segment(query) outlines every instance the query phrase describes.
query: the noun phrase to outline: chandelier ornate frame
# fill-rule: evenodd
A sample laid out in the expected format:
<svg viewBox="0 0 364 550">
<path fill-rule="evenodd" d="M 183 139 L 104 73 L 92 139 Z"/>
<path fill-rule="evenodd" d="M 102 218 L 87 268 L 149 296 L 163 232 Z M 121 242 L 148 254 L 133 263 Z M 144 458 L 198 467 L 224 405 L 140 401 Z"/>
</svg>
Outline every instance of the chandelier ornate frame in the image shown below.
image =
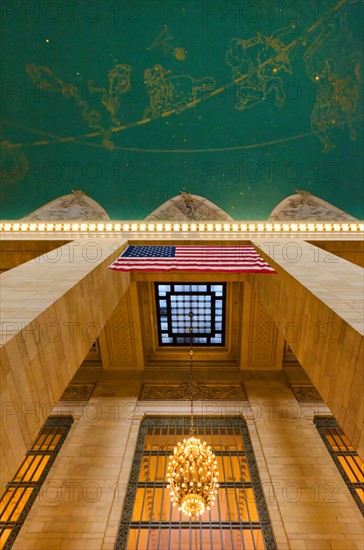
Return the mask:
<svg viewBox="0 0 364 550">
<path fill-rule="evenodd" d="M 193 315 L 192 310 L 189 314 L 190 320 L 190 340 L 189 361 L 190 369 L 189 373 L 190 407 L 191 413 L 189 438 L 179 442 L 173 453 L 169 458 L 168 469 L 168 479 L 171 500 L 174 506 L 178 505 L 178 509 L 188 516 L 193 517 L 201 515 L 206 510 L 208 511 L 215 502 L 219 486 L 218 479 L 217 462 L 213 453 L 209 446 L 196 437 L 194 425 L 193 394 L 193 374 L 192 369 L 193 353 Z"/>
</svg>

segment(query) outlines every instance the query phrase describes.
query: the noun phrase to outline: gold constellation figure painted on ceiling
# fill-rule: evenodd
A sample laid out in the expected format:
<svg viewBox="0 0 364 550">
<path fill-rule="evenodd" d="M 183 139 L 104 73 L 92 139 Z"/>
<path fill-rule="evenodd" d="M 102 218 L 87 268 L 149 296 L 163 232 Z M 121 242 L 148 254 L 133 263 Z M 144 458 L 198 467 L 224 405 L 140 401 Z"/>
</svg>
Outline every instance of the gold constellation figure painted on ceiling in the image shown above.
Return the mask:
<svg viewBox="0 0 364 550">
<path fill-rule="evenodd" d="M 187 52 L 184 48 L 180 47 L 174 47 L 170 42 L 174 40 L 167 25 L 164 25 L 163 29 L 156 38 L 147 49 L 149 51 L 160 46 L 163 48 L 163 54 L 172 54 L 177 60 L 182 61 L 186 60 Z"/>
<path fill-rule="evenodd" d="M 323 147 L 322 151 L 327 152 L 336 146 L 330 137 L 329 132 L 333 127 L 343 128 L 348 125 L 351 141 L 356 140 L 356 133 L 353 127 L 353 116 L 356 110 L 360 95 L 360 62 L 354 58 L 346 60 L 345 68 L 339 70 L 336 60 L 332 57 L 319 61 L 314 57 L 320 45 L 335 31 L 334 25 L 330 24 L 323 29 L 313 43 L 307 49 L 303 57 L 305 63 L 307 75 L 316 84 L 314 105 L 311 115 L 311 126 L 312 130 L 322 143 Z"/>
<path fill-rule="evenodd" d="M 108 89 L 97 86 L 94 81 L 89 81 L 83 89 L 81 95 L 78 89 L 74 84 L 62 81 L 52 70 L 47 67 L 36 65 L 26 65 L 26 71 L 35 84 L 42 90 L 57 91 L 81 108 L 81 113 L 91 129 L 96 129 L 100 131 L 104 147 L 108 149 L 113 149 L 113 144 L 110 140 L 110 136 L 114 127 L 120 125 L 120 121 L 116 117 L 120 107 L 120 96 L 125 93 L 130 89 L 131 73 L 131 68 L 129 65 L 117 64 L 108 72 Z M 105 120 L 104 113 L 97 109 L 93 108 L 94 103 L 84 100 L 85 96 L 91 96 L 94 98 L 98 98 L 110 116 L 112 124 L 110 124 L 110 120 Z"/>
<path fill-rule="evenodd" d="M 203 93 L 210 92 L 216 87 L 216 81 L 210 77 L 199 79 L 195 79 L 188 75 L 170 75 L 171 71 L 166 70 L 160 65 L 155 65 L 153 68 L 144 70 L 144 79 L 149 94 L 150 104 L 144 112 L 144 118 L 154 118 L 170 111 L 173 110 L 178 114 L 188 105 L 203 98 Z"/>
<path fill-rule="evenodd" d="M 235 107 L 239 110 L 245 110 L 265 100 L 269 93 L 274 92 L 276 105 L 281 108 L 284 103 L 284 92 L 282 78 L 278 75 L 281 71 L 292 75 L 291 62 L 302 40 L 299 40 L 291 50 L 289 58 L 286 46 L 280 37 L 291 32 L 295 25 L 282 29 L 277 30 L 270 36 L 266 36 L 260 33 L 249 39 L 232 38 L 226 56 L 226 62 L 232 69 L 233 80 L 237 81 L 237 101 Z"/>
</svg>

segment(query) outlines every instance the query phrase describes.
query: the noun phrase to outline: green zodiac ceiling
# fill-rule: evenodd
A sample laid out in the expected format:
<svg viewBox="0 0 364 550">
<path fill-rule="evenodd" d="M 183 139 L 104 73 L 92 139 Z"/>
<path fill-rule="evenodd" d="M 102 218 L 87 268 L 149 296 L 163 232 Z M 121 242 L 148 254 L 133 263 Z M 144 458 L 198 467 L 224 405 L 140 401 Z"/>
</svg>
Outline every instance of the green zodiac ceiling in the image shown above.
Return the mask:
<svg viewBox="0 0 364 550">
<path fill-rule="evenodd" d="M 326 1 L 322 0 L 244 0 L 227 2 L 192 0 L 90 0 L 4 0 L 1 7 L 3 32 L 2 111 L 2 219 L 17 219 L 73 189 L 81 189 L 102 205 L 112 219 L 143 219 L 163 202 L 183 191 L 207 197 L 236 219 L 266 219 L 277 203 L 300 188 L 309 191 L 356 217 L 363 217 L 362 53 L 363 1 L 355 0 Z"/>
</svg>

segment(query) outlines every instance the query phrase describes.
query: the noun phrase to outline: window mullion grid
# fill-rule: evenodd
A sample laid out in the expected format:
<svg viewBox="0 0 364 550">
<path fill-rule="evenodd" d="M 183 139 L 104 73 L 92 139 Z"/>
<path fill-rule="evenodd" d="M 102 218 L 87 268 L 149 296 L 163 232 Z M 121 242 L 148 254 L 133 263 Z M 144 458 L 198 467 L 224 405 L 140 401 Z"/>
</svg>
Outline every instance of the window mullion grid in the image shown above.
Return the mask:
<svg viewBox="0 0 364 550">
<path fill-rule="evenodd" d="M 46 450 L 36 450 L 35 448 L 42 437 L 47 435 L 54 427 L 54 420 L 51 416 L 46 422 L 35 441 L 23 460 L 13 479 L 18 475 L 24 465 L 25 460 L 30 457 L 35 457 L 30 462 L 20 481 L 12 481 L 7 484 L 5 491 L 2 497 L 4 499 L 9 491 L 9 489 L 13 489 L 12 493 L 1 513 L 2 517 L 11 504 L 12 508 L 8 520 L 0 521 L 0 529 L 2 534 L 6 528 L 11 530 L 2 548 L 7 549 L 11 548 L 20 529 L 44 481 L 46 474 L 49 470 L 70 428 L 70 424 L 74 421 L 71 417 L 66 417 L 68 421 L 64 424 L 56 427 L 56 432 L 61 434 L 60 439 L 54 450 L 49 450 L 49 444 Z M 36 456 L 41 456 L 42 458 L 34 471 L 32 479 L 40 468 L 44 456 L 50 456 L 47 464 L 42 467 L 42 471 L 37 481 L 23 481 L 30 468 L 34 462 Z M 22 508 L 18 515 L 17 519 L 11 519 L 17 511 L 19 504 L 23 498 L 26 499 Z M 21 490 L 18 497 L 15 501 L 15 495 L 17 490 Z M 28 497 L 26 497 L 27 490 L 29 492 Z"/>
<path fill-rule="evenodd" d="M 239 502 L 238 489 L 236 483 L 232 458 L 231 446 L 227 444 L 229 456 L 232 475 L 232 482 L 233 480 L 235 498 L 237 514 L 238 514 L 238 519 L 240 526 L 240 530 L 243 547 L 245 550 L 245 544 L 243 531 L 242 524 L 243 521 L 241 517 L 240 510 Z M 233 426 L 231 429 L 233 434 L 236 451 L 235 450 L 234 457 L 235 455 L 239 464 L 240 462 L 240 457 L 238 451 L 238 445 L 236 439 L 235 429 Z M 225 426 L 226 436 L 226 440 L 229 441 L 228 434 L 228 430 Z M 241 475 L 241 484 L 245 484 L 243 477 Z"/>
<path fill-rule="evenodd" d="M 43 436 L 47 437 L 48 434 L 52 428 L 53 427 L 49 427 L 47 428 L 43 428 L 39 434 L 36 441 L 35 442 L 32 446 L 30 450 L 26 454 L 25 458 L 22 463 L 19 467 L 13 479 L 15 479 L 18 475 L 23 466 L 24 460 L 29 457 L 32 456 L 38 456 L 52 453 L 55 451 L 45 450 L 41 449 L 37 450 L 33 448 L 37 445 L 38 440 Z M 35 457 L 29 464 L 20 481 L 24 479 L 35 459 Z M 52 442 L 54 438 L 53 436 L 52 440 Z M 37 467 L 35 471 L 38 469 Z"/>
<path fill-rule="evenodd" d="M 47 440 L 48 435 L 50 435 L 51 436 L 49 441 L 47 444 L 46 448 L 42 448 L 44 447 L 44 443 L 40 443 L 39 446 L 39 451 L 47 451 L 49 452 L 50 447 L 58 433 L 58 429 L 54 429 L 51 425 L 47 429 L 46 433 L 43 433 L 43 429 L 38 439 L 41 439 L 41 436 L 45 435 L 44 436 L 44 440 L 42 441 L 46 442 Z M 33 447 L 38 444 L 38 440 L 37 441 Z M 52 429 L 53 431 L 53 436 L 52 433 Z"/>
<path fill-rule="evenodd" d="M 136 542 L 136 549 L 138 549 L 139 541 L 140 537 L 141 525 L 143 516 L 144 508 L 145 503 L 147 499 L 146 497 L 147 493 L 148 481 L 150 468 L 151 456 L 153 455 L 149 455 L 148 465 L 146 475 L 146 481 L 144 485 L 143 483 L 144 488 L 143 493 L 143 501 L 140 513 L 138 532 Z M 151 440 L 151 450 L 152 450 L 154 442 L 155 424 L 153 424 Z M 149 540 L 149 534 L 150 530 L 149 528 L 148 535 L 148 542 Z M 135 497 L 135 499 L 137 495 L 136 493 Z M 140 473 L 139 471 L 139 475 L 140 477 Z M 139 486 L 139 482 L 138 485 L 136 486 Z M 148 430 L 147 433 L 148 435 Z M 149 520 L 150 522 L 150 517 Z"/>
<path fill-rule="evenodd" d="M 226 336 L 225 338 L 226 332 L 226 328 L 225 330 L 227 320 L 226 319 L 226 307 L 228 295 L 228 289 L 226 283 L 222 284 L 223 289 L 222 294 L 223 292 L 222 299 L 222 308 L 221 313 L 222 317 L 221 336 L 222 340 L 221 341 L 222 345 L 226 345 Z"/>
<path fill-rule="evenodd" d="M 228 517 L 227 521 L 229 526 L 232 545 L 232 550 L 234 550 L 234 542 L 232 526 L 232 516 L 230 508 L 229 495 L 229 489 L 227 476 L 227 472 L 225 466 L 224 456 L 222 454 L 222 459 L 221 463 L 222 463 L 224 481 L 225 486 L 226 504 L 227 509 Z M 222 443 L 220 426 L 218 426 L 217 431 L 218 436 L 219 440 L 219 446 L 222 450 Z M 221 510 L 219 510 L 219 516 L 222 521 Z"/>
<path fill-rule="evenodd" d="M 202 522 L 200 517 L 200 541 L 201 549 L 203 548 L 202 545 L 202 526 L 206 525 L 208 528 L 210 536 L 210 549 L 213 550 L 213 545 L 212 528 L 211 509 L 208 511 L 209 519 L 210 520 Z M 202 438 L 200 422 L 201 421 L 198 417 L 195 421 L 196 434 L 197 438 Z M 206 429 L 204 424 L 202 425 L 203 429 L 203 440 L 206 441 Z"/>
<path fill-rule="evenodd" d="M 358 479 L 358 476 L 353 467 L 348 460 L 347 457 L 351 457 L 356 465 L 360 473 L 360 467 L 356 462 L 354 457 L 358 454 L 349 449 L 340 432 L 337 428 L 333 428 L 333 429 L 345 448 L 343 450 L 339 449 L 336 453 L 338 457 L 342 456 L 344 459 L 346 464 L 352 473 L 357 482 L 360 483 L 360 479 Z M 346 474 L 349 479 L 350 483 L 357 483 L 352 481 L 351 481 L 347 473 Z"/>
<path fill-rule="evenodd" d="M 196 531 L 195 536 L 195 544 L 197 541 L 197 537 L 198 537 L 197 533 L 197 529 L 199 530 L 200 540 L 200 547 L 202 550 L 202 530 L 201 528 L 202 524 L 201 517 L 198 518 L 198 522 L 196 521 L 195 527 Z M 199 418 L 195 419 L 195 436 L 198 440 L 201 437 L 199 431 Z"/>
<path fill-rule="evenodd" d="M 156 521 L 158 520 L 153 520 L 153 516 L 155 497 L 157 481 L 158 467 L 160 454 L 160 450 L 162 437 L 162 427 L 160 425 L 159 430 L 158 451 L 155 463 L 155 470 L 154 474 L 152 478 L 153 480 L 152 485 L 149 481 L 148 487 L 153 488 L 152 491 L 151 506 L 149 522 Z M 151 529 L 148 530 L 147 548 L 148 550 L 149 546 L 151 533 Z M 148 471 L 152 462 L 151 459 L 152 457 L 150 457 L 148 465 Z M 163 493 L 163 490 L 160 492 Z M 153 440 L 154 442 L 154 435 Z M 146 493 L 145 496 L 146 499 Z M 161 521 L 161 516 L 160 519 Z"/>
<path fill-rule="evenodd" d="M 243 472 L 240 460 L 238 460 L 239 464 L 240 475 L 242 480 L 243 486 L 242 488 L 244 493 L 244 497 L 246 505 L 248 520 L 254 547 L 254 550 L 256 547 L 253 528 L 253 523 L 250 516 L 250 512 L 249 501 L 247 496 L 246 489 L 248 484 L 244 481 L 244 472 Z M 249 468 L 248 460 L 247 462 L 246 457 L 246 452 L 245 445 L 243 439 L 243 451 L 242 456 L 244 456 L 248 467 Z M 233 429 L 235 445 L 237 445 L 236 439 L 235 428 Z M 250 481 L 249 486 L 251 487 L 255 502 L 254 490 L 252 485 Z M 250 477 L 252 472 L 249 472 Z"/>
<path fill-rule="evenodd" d="M 37 458 L 35 457 L 40 455 L 34 453 L 28 452 L 20 467 L 18 468 L 17 472 L 14 477 L 15 480 L 18 475 L 18 474 L 21 470 L 24 462 L 27 458 L 31 458 L 32 456 L 32 460 L 29 461 L 28 465 L 19 482 L 22 482 L 27 475 L 31 467 L 36 459 Z M 35 468 L 33 475 L 34 476 L 38 468 Z M 26 480 L 25 483 L 29 483 Z M 39 468 L 39 463 L 38 466 Z"/>
<path fill-rule="evenodd" d="M 4 515 L 8 510 L 9 507 L 11 510 L 9 513 L 9 519 L 3 521 L 16 524 L 18 520 L 14 519 L 11 519 L 16 511 L 16 509 L 24 495 L 25 495 L 26 489 L 29 487 L 26 485 L 20 485 L 22 486 L 16 485 L 18 486 L 11 486 L 14 490 L 6 505 L 2 511 L 1 515 Z M 22 490 L 16 501 L 15 501 L 15 494 L 17 490 L 18 489 L 22 489 Z M 8 491 L 6 491 L 4 496 L 5 496 Z M 10 488 L 8 485 L 8 489 Z"/>
<path fill-rule="evenodd" d="M 349 477 L 343 465 L 339 459 L 339 456 L 350 456 L 354 457 L 358 456 L 355 450 L 339 451 L 335 451 L 332 444 L 329 439 L 328 434 L 336 442 L 334 435 L 341 428 L 333 417 L 327 417 L 315 416 L 314 422 L 322 439 L 343 479 L 343 480 L 362 514 L 364 515 L 364 505 L 363 500 L 356 490 L 356 483 L 350 481 Z M 362 482 L 359 488 L 364 489 L 364 485 Z M 347 445 L 344 440 L 345 449 L 348 449 Z M 338 446 L 337 442 L 335 446 Z"/>
<path fill-rule="evenodd" d="M 354 456 L 351 454 L 345 454 L 342 452 L 338 452 L 336 453 L 338 458 L 343 457 L 346 465 L 349 469 L 354 477 L 357 481 L 352 481 L 347 473 L 344 468 L 345 473 L 348 478 L 349 482 L 353 484 L 356 483 L 360 483 L 360 479 L 359 481 L 358 478 L 357 474 L 354 470 L 353 467 L 347 459 L 349 457 L 353 458 L 354 460 Z M 360 467 L 356 464 L 359 470 L 360 472 Z"/>
<path fill-rule="evenodd" d="M 330 444 L 332 451 L 336 454 L 337 458 L 340 463 L 346 477 L 347 478 L 347 482 L 354 485 L 356 482 L 351 481 L 349 476 L 344 467 L 339 460 L 340 456 L 344 458 L 345 463 L 354 476 L 354 478 L 358 480 L 357 482 L 360 483 L 357 475 L 349 461 L 348 462 L 347 457 L 351 457 L 354 458 L 358 454 L 354 451 L 349 449 L 346 443 L 341 436 L 340 430 L 335 427 L 329 427 L 328 429 L 332 438 L 336 443 L 337 448 L 339 449 L 335 451 Z M 345 449 L 341 450 L 336 440 L 340 440 Z M 360 472 L 360 467 L 357 465 L 358 468 Z M 324 435 L 327 440 L 326 434 Z"/>
<path fill-rule="evenodd" d="M 54 441 L 58 438 L 57 437 L 60 433 L 60 428 L 56 428 L 56 429 L 53 428 L 54 431 L 46 448 L 44 449 L 40 449 L 41 451 L 45 451 L 52 452 L 56 451 L 57 443 L 55 443 L 54 450 L 51 449 L 52 446 Z"/>
<path fill-rule="evenodd" d="M 179 518 L 178 537 L 178 550 L 182 549 L 181 548 L 181 521 L 182 513 L 180 510 L 179 514 Z M 173 433 L 174 436 L 173 441 L 173 449 L 177 444 L 177 442 L 178 428 L 175 423 Z M 172 516 L 172 504 L 170 501 L 170 519 Z M 181 431 L 182 437 L 182 441 L 184 437 L 184 427 L 182 427 Z M 169 533 L 169 548 L 170 546 L 171 530 L 171 526 L 170 528 Z M 172 450 L 171 453 L 172 455 Z"/>
<path fill-rule="evenodd" d="M 217 333 L 216 328 L 216 296 L 215 294 L 211 292 L 211 322 L 209 340 L 209 344 L 211 344 L 211 336 L 213 333 L 215 337 L 219 332 L 220 334 L 220 329 Z"/>
<path fill-rule="evenodd" d="M 350 453 L 352 453 L 352 452 L 348 447 L 346 443 L 342 437 L 342 435 L 338 429 L 336 428 L 331 429 L 330 427 L 330 432 L 332 435 L 333 431 L 337 437 L 341 442 L 344 448 L 345 449 L 342 449 L 338 448 L 338 452 L 343 451 Z"/>
<path fill-rule="evenodd" d="M 173 345 L 175 345 L 175 337 L 173 333 L 172 311 L 172 306 L 170 297 L 173 289 L 173 285 L 171 285 L 171 292 L 166 292 L 167 315 L 167 334 L 173 338 Z M 158 322 L 160 323 L 160 319 Z"/>
<path fill-rule="evenodd" d="M 191 290 L 191 284 L 184 286 L 185 290 L 175 290 L 177 285 L 170 283 L 171 291 L 165 291 L 165 296 L 161 297 L 159 294 L 159 286 L 157 282 L 155 287 L 156 295 L 159 344 L 162 346 L 177 346 L 181 345 L 185 346 L 189 344 L 189 336 L 187 323 L 181 319 L 186 316 L 186 310 L 194 310 L 194 314 L 203 316 L 203 332 L 194 332 L 194 344 L 200 346 L 207 346 L 224 345 L 226 290 L 226 284 L 222 284 L 222 296 L 217 298 L 222 301 L 222 308 L 216 311 L 216 292 L 212 290 L 212 284 L 205 284 L 206 290 L 202 291 L 196 290 Z M 161 298 L 166 301 L 167 330 L 161 328 L 162 316 L 161 318 L 160 303 Z M 222 322 L 221 329 L 216 330 L 216 317 L 217 313 L 222 316 Z M 172 315 L 172 297 L 181 298 L 183 300 L 173 300 L 174 307 L 174 313 L 177 319 L 173 322 Z M 218 335 L 220 340 L 219 344 L 211 344 L 211 338 Z M 162 343 L 163 336 L 173 339 L 171 343 Z M 206 323 L 207 310 L 209 310 L 209 331 L 207 330 Z M 194 297 L 200 297 L 204 297 L 203 301 L 196 299 L 194 303 Z M 205 342 L 195 342 L 199 338 L 204 338 Z"/>
<path fill-rule="evenodd" d="M 169 456 L 168 452 L 166 452 L 165 457 L 163 475 L 163 481 L 166 482 L 168 457 Z M 161 500 L 160 519 L 161 524 L 162 522 L 163 508 L 164 500 L 164 496 L 166 491 L 166 487 L 163 492 L 162 490 Z M 158 543 L 157 547 L 160 548 L 161 542 L 161 535 L 162 527 L 160 524 L 158 532 Z M 166 429 L 166 451 L 168 451 L 169 431 L 169 424 Z M 161 428 L 161 433 L 163 433 L 163 428 L 161 425 L 160 430 Z"/>
<path fill-rule="evenodd" d="M 238 432 L 234 429 L 234 425 L 226 424 L 215 419 L 215 422 L 202 422 L 197 416 L 196 421 L 196 435 L 203 430 L 205 441 L 209 438 L 208 433 L 211 433 L 212 449 L 215 454 L 220 455 L 227 460 L 222 460 L 222 472 L 224 479 L 221 485 L 220 495 L 225 491 L 227 498 L 228 521 L 222 515 L 220 499 L 217 499 L 218 519 L 212 523 L 211 510 L 206 522 L 202 518 L 192 523 L 190 518 L 182 520 L 180 511 L 179 520 L 172 520 L 172 503 L 170 503 L 170 516 L 163 519 L 163 504 L 166 500 L 166 494 L 161 497 L 161 503 L 159 513 L 159 518 L 148 518 L 148 521 L 141 521 L 142 515 L 138 522 L 130 522 L 130 527 L 139 529 L 138 536 L 142 529 L 159 529 L 158 539 L 154 539 L 149 536 L 146 550 L 151 547 L 151 540 L 159 541 L 157 548 L 168 544 L 167 548 L 171 548 L 171 543 L 175 550 L 181 550 L 182 540 L 190 544 L 191 550 L 196 543 L 201 549 L 205 543 L 203 534 L 207 528 L 210 534 L 210 541 L 209 550 L 216 548 L 216 539 L 212 536 L 220 534 L 218 548 L 223 548 L 230 545 L 225 539 L 229 529 L 232 542 L 232 549 L 237 548 L 237 542 L 234 538 L 234 533 L 239 533 L 242 539 L 238 546 L 240 548 L 247 548 L 243 536 L 250 530 L 252 541 L 250 548 L 257 548 L 254 534 L 258 528 L 262 533 L 262 524 L 259 520 L 252 521 L 246 492 L 246 488 L 253 488 L 252 482 L 246 482 L 242 463 L 239 459 L 241 455 L 246 457 L 245 436 L 241 428 L 239 434 L 243 443 L 243 448 L 241 452 L 237 442 Z M 173 417 L 169 417 L 167 422 L 161 424 L 159 419 L 155 419 L 155 423 L 150 422 L 149 426 L 153 429 L 152 442 L 155 438 L 156 426 L 167 426 L 166 451 L 150 451 L 160 457 L 164 455 L 166 459 L 164 467 L 163 480 L 159 481 L 150 479 L 149 485 L 153 488 L 153 501 L 155 500 L 156 488 L 165 488 L 167 457 L 169 444 L 170 432 L 174 433 L 174 447 L 182 432 L 182 438 L 189 438 L 189 417 L 179 418 L 175 424 Z M 227 426 L 231 427 L 236 447 L 235 452 L 228 444 L 228 450 L 224 451 L 222 445 L 221 427 L 223 427 L 228 437 Z M 242 521 L 243 517 L 239 505 L 238 488 L 242 488 L 244 493 L 247 507 L 247 521 Z M 238 464 L 241 480 L 238 479 L 238 471 L 234 471 L 233 457 L 237 456 Z M 232 521 L 231 505 L 237 506 L 237 519 Z M 227 482 L 227 472 L 230 463 L 232 474 L 232 482 Z M 228 489 L 234 489 L 234 498 L 229 502 Z M 172 543 L 171 534 L 178 530 L 177 540 Z M 155 479 L 157 474 L 160 458 L 156 460 Z M 161 538 L 164 529 L 168 531 L 168 537 Z M 159 448 L 161 445 L 162 431 L 159 435 Z M 155 469 L 150 467 L 149 461 L 148 472 Z M 139 548 L 139 538 L 135 549 Z M 181 534 L 186 538 L 181 540 Z M 137 486 L 143 486 L 140 482 Z M 151 478 L 148 474 L 147 479 Z"/>
<path fill-rule="evenodd" d="M 215 502 L 215 506 L 217 503 L 218 510 L 218 514 L 220 519 L 219 526 L 221 548 L 224 548 L 223 529 L 222 530 L 221 519 L 221 512 L 219 495 L 218 495 Z M 213 428 L 211 426 L 211 445 L 213 449 L 213 445 L 214 437 Z M 203 425 L 204 431 L 204 439 L 206 442 L 206 430 L 205 425 Z"/>
</svg>

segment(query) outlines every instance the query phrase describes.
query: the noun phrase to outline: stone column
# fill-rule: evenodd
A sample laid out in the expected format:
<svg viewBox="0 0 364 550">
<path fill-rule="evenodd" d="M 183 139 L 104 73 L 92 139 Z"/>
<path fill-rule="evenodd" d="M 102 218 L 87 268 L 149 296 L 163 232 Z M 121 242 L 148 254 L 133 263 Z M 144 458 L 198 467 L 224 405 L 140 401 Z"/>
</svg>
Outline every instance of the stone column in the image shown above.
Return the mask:
<svg viewBox="0 0 364 550">
<path fill-rule="evenodd" d="M 129 285 L 130 277 L 128 273 L 118 273 L 106 269 L 120 253 L 125 241 L 96 238 L 84 240 L 80 239 L 66 244 L 58 249 L 8 271 L 1 276 L 1 400 L 2 404 L 1 441 L 2 485 L 10 480 L 41 427 L 88 352 L 92 344 L 118 304 Z"/>
<path fill-rule="evenodd" d="M 363 388 L 363 269 L 301 240 L 266 238 L 253 241 L 255 245 L 261 249 L 262 254 L 277 271 L 279 275 L 269 276 L 250 275 L 249 281 L 253 289 L 287 341 L 304 369 L 362 458 L 364 454 L 363 445 Z"/>
</svg>

